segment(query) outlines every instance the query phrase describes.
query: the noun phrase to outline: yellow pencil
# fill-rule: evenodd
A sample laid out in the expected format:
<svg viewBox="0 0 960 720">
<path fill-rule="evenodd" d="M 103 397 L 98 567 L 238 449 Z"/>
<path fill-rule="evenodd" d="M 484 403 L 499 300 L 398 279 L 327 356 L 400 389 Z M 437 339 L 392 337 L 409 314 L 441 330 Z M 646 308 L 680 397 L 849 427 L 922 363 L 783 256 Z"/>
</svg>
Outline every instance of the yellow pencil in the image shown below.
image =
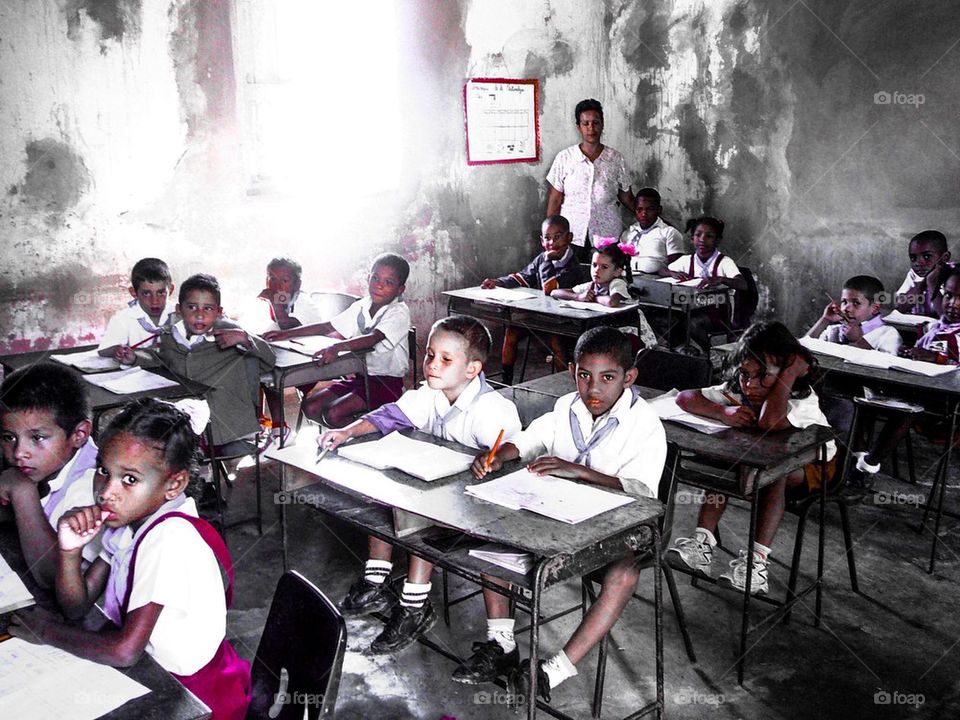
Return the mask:
<svg viewBox="0 0 960 720">
<path fill-rule="evenodd" d="M 503 438 L 505 429 L 501 429 L 501 430 L 485 461 L 485 467 L 489 471 L 491 462 L 493 461 L 500 446 Z"/>
</svg>

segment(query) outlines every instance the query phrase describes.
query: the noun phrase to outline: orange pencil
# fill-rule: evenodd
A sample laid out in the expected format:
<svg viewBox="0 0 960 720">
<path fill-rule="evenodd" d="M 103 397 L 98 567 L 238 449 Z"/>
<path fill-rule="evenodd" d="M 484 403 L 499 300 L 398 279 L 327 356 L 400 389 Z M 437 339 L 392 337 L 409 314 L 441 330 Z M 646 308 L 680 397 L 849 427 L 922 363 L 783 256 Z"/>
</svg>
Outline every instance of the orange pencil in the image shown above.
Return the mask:
<svg viewBox="0 0 960 720">
<path fill-rule="evenodd" d="M 503 438 L 505 429 L 501 429 L 501 430 L 485 461 L 485 466 L 489 471 L 491 462 L 493 461 L 500 446 Z"/>
<path fill-rule="evenodd" d="M 12 638 L 12 636 L 8 634 L 0 634 L 0 642 L 2 642 L 8 640 Z"/>
<path fill-rule="evenodd" d="M 736 400 L 731 394 L 726 391 L 722 391 L 721 393 L 725 399 L 729 402 L 734 406 L 739 406 L 742 404 Z"/>
<path fill-rule="evenodd" d="M 130 346 L 129 345 L 130 349 L 134 349 L 139 347 L 154 339 L 163 333 L 156 333 L 151 335 L 146 338 Z"/>
</svg>

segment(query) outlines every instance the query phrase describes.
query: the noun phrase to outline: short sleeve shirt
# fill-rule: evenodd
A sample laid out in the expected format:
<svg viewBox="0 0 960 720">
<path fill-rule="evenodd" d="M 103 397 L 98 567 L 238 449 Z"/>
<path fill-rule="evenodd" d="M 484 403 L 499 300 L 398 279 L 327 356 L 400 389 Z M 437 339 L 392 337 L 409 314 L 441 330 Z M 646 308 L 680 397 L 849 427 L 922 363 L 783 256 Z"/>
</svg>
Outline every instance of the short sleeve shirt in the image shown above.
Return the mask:
<svg viewBox="0 0 960 720">
<path fill-rule="evenodd" d="M 664 222 L 659 216 L 654 224 L 644 231 L 637 222 L 633 224 L 620 236 L 620 242 L 629 244 L 636 248 L 637 254 L 631 258 L 631 267 L 634 272 L 655 273 L 666 266 L 668 256 L 672 255 L 683 254 L 685 250 L 682 234 L 675 228 Z"/>
<path fill-rule="evenodd" d="M 122 345 L 130 346 L 146 340 L 153 335 L 157 336 L 154 340 L 144 343 L 143 347 L 151 347 L 159 344 L 159 328 L 150 318 L 136 300 L 131 300 L 127 307 L 114 314 L 110 319 L 98 346 L 99 350 Z M 159 326 L 166 324 L 170 315 L 174 314 L 176 305 L 172 302 L 168 301 L 159 319 Z"/>
<path fill-rule="evenodd" d="M 408 306 L 397 298 L 382 307 L 372 316 L 370 314 L 371 300 L 368 296 L 357 301 L 330 321 L 333 328 L 346 339 L 378 330 L 385 336 L 365 357 L 367 368 L 370 375 L 379 376 L 404 377 L 408 371 L 409 365 L 408 332 L 411 326 L 411 316 Z"/>
</svg>

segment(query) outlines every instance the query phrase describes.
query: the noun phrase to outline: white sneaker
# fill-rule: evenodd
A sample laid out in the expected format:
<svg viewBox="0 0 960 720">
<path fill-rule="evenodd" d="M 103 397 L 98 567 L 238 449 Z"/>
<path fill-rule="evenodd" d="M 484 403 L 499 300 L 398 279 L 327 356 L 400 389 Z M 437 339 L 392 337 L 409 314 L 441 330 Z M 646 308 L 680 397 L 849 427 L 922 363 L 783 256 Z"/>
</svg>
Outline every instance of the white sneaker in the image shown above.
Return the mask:
<svg viewBox="0 0 960 720">
<path fill-rule="evenodd" d="M 703 574 L 709 577 L 712 560 L 713 548 L 707 536 L 701 532 L 696 531 L 692 537 L 678 538 L 672 547 L 668 548 L 668 553 L 677 558 L 687 567 L 692 570 Z"/>
<path fill-rule="evenodd" d="M 729 564 L 731 569 L 720 576 L 720 580 L 724 581 L 741 592 L 745 591 L 747 571 L 747 550 L 740 550 L 738 558 L 731 560 Z M 767 561 L 754 551 L 751 584 L 751 594 L 765 594 L 769 591 Z"/>
<path fill-rule="evenodd" d="M 853 453 L 856 458 L 856 469 L 866 474 L 876 474 L 880 469 L 881 466 L 879 462 L 875 465 L 872 465 L 866 462 L 866 457 L 868 453 L 862 451 Z"/>
</svg>

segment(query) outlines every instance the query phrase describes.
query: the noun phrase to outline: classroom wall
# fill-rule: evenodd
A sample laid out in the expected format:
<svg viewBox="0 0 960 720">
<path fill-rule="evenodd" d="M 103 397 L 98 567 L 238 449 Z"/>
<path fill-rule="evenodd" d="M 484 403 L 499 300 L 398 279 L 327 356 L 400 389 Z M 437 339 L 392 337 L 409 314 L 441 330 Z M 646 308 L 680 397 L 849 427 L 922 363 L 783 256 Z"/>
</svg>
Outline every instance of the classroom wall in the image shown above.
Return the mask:
<svg viewBox="0 0 960 720">
<path fill-rule="evenodd" d="M 870 271 L 895 288 L 906 270 L 905 240 L 917 230 L 933 226 L 957 238 L 959 139 L 956 118 L 960 24 L 949 3 L 810 0 L 806 2 L 509 0 L 397 0 L 399 60 L 383 64 L 399 81 L 403 167 L 400 187 L 387 193 L 358 191 L 349 211 L 326 204 L 322 193 L 311 203 L 252 189 L 244 159 L 251 138 L 242 132 L 245 75 L 237 75 L 237 7 L 269 4 L 267 0 L 32 0 L 0 4 L 0 295 L 0 353 L 91 342 L 125 295 L 126 275 L 132 262 L 145 254 L 166 257 L 178 278 L 203 270 L 216 273 L 225 285 L 227 308 L 259 288 L 266 258 L 286 252 L 302 259 L 310 286 L 362 289 L 362 266 L 380 249 L 401 249 L 414 263 L 407 296 L 421 327 L 446 311 L 437 292 L 516 268 L 533 255 L 546 196 L 545 175 L 556 152 L 577 141 L 571 109 L 583 97 L 597 97 L 606 107 L 605 141 L 625 154 L 635 186 L 656 184 L 665 196 L 667 218 L 675 223 L 704 210 L 727 220 L 726 251 L 760 276 L 762 308 L 801 331 L 849 273 Z M 465 77 L 540 77 L 542 161 L 535 164 L 466 167 L 461 88 Z M 318 83 L 330 72 L 350 72 L 350 57 L 340 67 L 317 67 Z M 357 53 L 376 53 L 357 28 Z M 307 169 L 324 176 L 337 170 L 312 161 Z M 327 132 L 323 116 L 317 118 L 317 133 Z"/>
</svg>

